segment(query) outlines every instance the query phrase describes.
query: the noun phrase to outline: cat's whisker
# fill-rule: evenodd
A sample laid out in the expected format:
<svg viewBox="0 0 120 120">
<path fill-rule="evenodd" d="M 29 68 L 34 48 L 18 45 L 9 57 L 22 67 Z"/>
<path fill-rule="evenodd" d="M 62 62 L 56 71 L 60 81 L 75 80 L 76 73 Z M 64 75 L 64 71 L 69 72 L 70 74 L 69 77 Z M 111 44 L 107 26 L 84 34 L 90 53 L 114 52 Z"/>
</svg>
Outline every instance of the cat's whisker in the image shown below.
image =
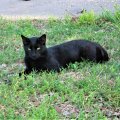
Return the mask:
<svg viewBox="0 0 120 120">
<path fill-rule="evenodd" d="M 38 47 L 37 50 L 40 50 L 40 47 Z"/>
<path fill-rule="evenodd" d="M 28 48 L 29 51 L 32 51 L 30 50 L 32 49 Z"/>
</svg>

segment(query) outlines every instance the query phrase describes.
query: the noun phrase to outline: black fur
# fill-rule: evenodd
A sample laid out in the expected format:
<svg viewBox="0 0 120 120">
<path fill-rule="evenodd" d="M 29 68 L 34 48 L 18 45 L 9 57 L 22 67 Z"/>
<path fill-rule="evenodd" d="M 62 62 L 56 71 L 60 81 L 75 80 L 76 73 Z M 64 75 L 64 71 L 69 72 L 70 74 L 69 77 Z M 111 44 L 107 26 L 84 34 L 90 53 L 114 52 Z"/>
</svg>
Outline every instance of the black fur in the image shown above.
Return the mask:
<svg viewBox="0 0 120 120">
<path fill-rule="evenodd" d="M 101 63 L 105 61 L 108 61 L 109 59 L 108 55 L 104 48 L 98 44 L 97 43 L 85 40 L 75 40 L 67 42 L 62 44 L 47 48 L 46 45 L 46 36 L 45 34 L 40 37 L 36 37 L 28 38 L 22 35 L 21 35 L 25 52 L 25 59 L 24 59 L 26 67 L 24 74 L 28 74 L 33 70 L 39 71 L 44 70 L 50 71 L 51 70 L 56 71 L 60 71 L 60 68 L 65 67 L 70 63 L 74 63 L 76 61 L 80 62 L 85 59 L 85 60 L 89 60 L 97 63 Z"/>
</svg>

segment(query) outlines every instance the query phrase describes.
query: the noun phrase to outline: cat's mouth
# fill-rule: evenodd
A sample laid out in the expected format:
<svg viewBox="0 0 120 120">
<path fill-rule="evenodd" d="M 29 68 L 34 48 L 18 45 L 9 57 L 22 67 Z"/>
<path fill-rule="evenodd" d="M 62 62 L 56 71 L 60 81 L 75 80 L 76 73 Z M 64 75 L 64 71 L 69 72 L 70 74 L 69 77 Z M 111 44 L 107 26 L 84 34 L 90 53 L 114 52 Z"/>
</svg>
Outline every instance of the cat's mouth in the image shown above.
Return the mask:
<svg viewBox="0 0 120 120">
<path fill-rule="evenodd" d="M 35 60 L 33 61 L 40 59 L 40 58 L 44 58 L 46 56 L 42 55 L 40 56 L 29 56 L 31 60 Z"/>
<path fill-rule="evenodd" d="M 35 56 L 30 58 L 33 60 L 36 60 L 40 57 Z"/>
</svg>

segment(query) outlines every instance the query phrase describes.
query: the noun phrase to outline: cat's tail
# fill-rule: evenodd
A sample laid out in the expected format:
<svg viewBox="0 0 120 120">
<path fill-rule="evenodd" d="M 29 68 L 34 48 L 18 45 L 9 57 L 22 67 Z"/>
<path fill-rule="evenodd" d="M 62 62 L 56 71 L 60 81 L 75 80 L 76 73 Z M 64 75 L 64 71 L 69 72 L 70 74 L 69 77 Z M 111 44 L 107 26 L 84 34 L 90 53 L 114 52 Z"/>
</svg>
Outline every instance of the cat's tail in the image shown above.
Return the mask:
<svg viewBox="0 0 120 120">
<path fill-rule="evenodd" d="M 109 60 L 108 54 L 106 50 L 103 48 L 96 47 L 96 62 L 97 62 L 101 63 Z"/>
</svg>

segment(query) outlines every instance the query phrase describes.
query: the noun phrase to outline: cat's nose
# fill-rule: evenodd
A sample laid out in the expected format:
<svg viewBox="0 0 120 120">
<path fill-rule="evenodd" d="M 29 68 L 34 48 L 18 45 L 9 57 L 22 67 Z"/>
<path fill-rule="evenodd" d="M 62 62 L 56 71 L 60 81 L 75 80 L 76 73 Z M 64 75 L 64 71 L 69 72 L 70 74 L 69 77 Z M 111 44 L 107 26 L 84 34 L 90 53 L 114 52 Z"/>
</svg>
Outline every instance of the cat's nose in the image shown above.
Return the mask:
<svg viewBox="0 0 120 120">
<path fill-rule="evenodd" d="M 32 57 L 36 57 L 36 55 L 32 55 Z"/>
<path fill-rule="evenodd" d="M 36 59 L 38 57 L 34 54 L 30 57 L 32 57 L 32 59 Z"/>
<path fill-rule="evenodd" d="M 32 56 L 32 59 L 35 60 L 38 58 L 36 56 Z"/>
<path fill-rule="evenodd" d="M 36 59 L 36 55 L 32 55 L 32 58 L 35 59 Z"/>
</svg>

